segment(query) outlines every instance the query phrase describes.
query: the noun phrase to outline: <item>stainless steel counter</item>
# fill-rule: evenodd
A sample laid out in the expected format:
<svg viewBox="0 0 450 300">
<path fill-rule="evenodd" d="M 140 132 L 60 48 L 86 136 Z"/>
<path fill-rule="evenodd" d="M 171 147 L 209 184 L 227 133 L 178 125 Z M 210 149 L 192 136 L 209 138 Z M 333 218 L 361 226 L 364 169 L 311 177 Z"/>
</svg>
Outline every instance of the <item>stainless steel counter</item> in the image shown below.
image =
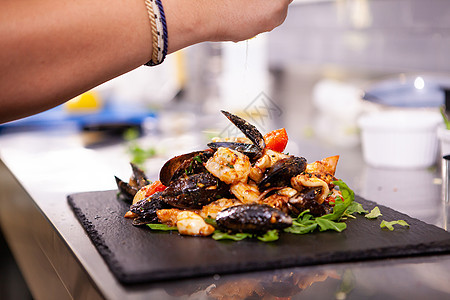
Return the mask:
<svg viewBox="0 0 450 300">
<path fill-rule="evenodd" d="M 77 192 L 116 189 L 114 175 L 124 179 L 130 176 L 126 144 L 115 144 L 86 149 L 84 136 L 74 127 L 47 130 L 4 133 L 0 135 L 0 226 L 35 299 L 179 299 L 218 299 L 255 297 L 260 298 L 291 297 L 297 299 L 441 299 L 450 298 L 450 255 L 446 255 L 322 265 L 229 275 L 203 277 L 133 286 L 124 286 L 118 283 L 80 225 L 67 203 L 66 195 Z M 364 163 L 359 145 L 345 146 L 325 142 L 316 136 L 304 133 L 313 124 L 314 109 L 306 104 L 310 90 L 303 89 L 312 82 L 301 85 L 296 82 L 284 81 L 275 100 L 284 111 L 267 128 L 285 126 L 291 137 L 287 151 L 301 155 L 312 161 L 339 153 L 340 157 L 336 176 L 344 180 L 357 194 L 400 211 L 431 224 L 443 227 L 446 220 L 441 195 L 440 171 L 438 167 L 424 170 L 389 170 L 372 168 Z M 155 179 L 165 159 L 176 154 L 203 147 L 207 133 L 198 130 L 222 129 L 226 126 L 217 116 L 193 115 L 179 110 L 178 114 L 160 114 L 160 121 L 183 115 L 192 121 L 189 125 L 183 124 L 182 131 L 148 132 L 140 141 L 144 146 L 156 145 L 161 154 L 146 163 L 148 176 Z"/>
<path fill-rule="evenodd" d="M 115 189 L 113 174 L 126 179 L 130 173 L 125 145 L 111 145 L 94 150 L 85 148 L 80 133 L 69 128 L 64 130 L 37 131 L 0 135 L 1 178 L 0 219 L 2 228 L 33 295 L 38 299 L 92 299 L 96 298 L 119 299 L 159 299 L 184 297 L 194 299 L 205 297 L 208 291 L 210 296 L 231 295 L 241 298 L 246 295 L 280 297 L 291 295 L 295 298 L 378 299 L 409 299 L 414 298 L 441 299 L 450 297 L 450 289 L 447 283 L 450 273 L 450 255 L 445 255 L 295 268 L 262 272 L 190 279 L 126 287 L 117 282 L 74 216 L 66 201 L 66 194 L 84 191 Z M 343 179 L 362 196 L 389 206 L 430 223 L 443 227 L 443 209 L 440 199 L 440 185 L 435 183 L 439 170 L 398 171 L 373 169 L 364 164 L 358 147 L 339 151 L 341 155 L 337 176 Z M 322 157 L 332 150 L 314 141 L 292 141 L 290 147 L 300 149 L 305 157 Z M 149 162 L 151 176 L 155 175 L 165 158 L 172 154 L 167 152 Z M 187 146 L 196 148 L 195 136 L 184 135 L 176 139 Z M 174 141 L 167 137 L 161 144 L 169 144 Z M 155 137 L 150 136 L 145 138 L 150 144 Z"/>
</svg>

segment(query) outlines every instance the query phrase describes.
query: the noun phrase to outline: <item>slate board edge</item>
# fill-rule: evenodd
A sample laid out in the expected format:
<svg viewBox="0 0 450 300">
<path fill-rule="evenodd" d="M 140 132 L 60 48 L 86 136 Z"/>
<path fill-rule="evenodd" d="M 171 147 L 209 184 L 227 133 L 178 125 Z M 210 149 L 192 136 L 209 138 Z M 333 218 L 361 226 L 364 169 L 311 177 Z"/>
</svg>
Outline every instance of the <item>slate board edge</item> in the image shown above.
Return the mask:
<svg viewBox="0 0 450 300">
<path fill-rule="evenodd" d="M 76 193 L 78 194 L 69 195 L 67 196 L 68 202 L 73 211 L 77 218 L 80 223 L 85 230 L 95 247 L 107 264 L 111 271 L 116 277 L 120 282 L 126 282 L 127 275 L 124 272 L 116 258 L 114 254 L 109 248 L 106 244 L 105 240 L 98 235 L 94 225 L 88 220 L 83 212 L 75 205 L 73 196 L 78 195 L 84 193 Z"/>
</svg>

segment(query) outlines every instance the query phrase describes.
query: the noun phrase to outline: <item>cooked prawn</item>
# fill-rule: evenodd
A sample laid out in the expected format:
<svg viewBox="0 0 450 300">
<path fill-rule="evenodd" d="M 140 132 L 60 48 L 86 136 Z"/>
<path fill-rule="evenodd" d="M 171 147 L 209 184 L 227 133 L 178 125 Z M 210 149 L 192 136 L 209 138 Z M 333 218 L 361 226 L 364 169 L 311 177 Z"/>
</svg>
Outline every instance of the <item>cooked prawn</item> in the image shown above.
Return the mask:
<svg viewBox="0 0 450 300">
<path fill-rule="evenodd" d="M 239 182 L 246 182 L 250 171 L 251 165 L 248 157 L 245 155 L 237 151 L 222 147 L 219 147 L 212 157 L 205 163 L 205 168 L 212 174 L 218 178 L 222 181 L 228 184 L 235 184 Z"/>
<path fill-rule="evenodd" d="M 184 211 L 179 209 L 173 208 L 170 209 L 161 209 L 156 211 L 157 217 L 158 215 L 158 220 L 163 224 L 165 224 L 169 226 L 176 226 L 177 222 L 177 216 L 180 212 Z"/>
<path fill-rule="evenodd" d="M 196 236 L 209 236 L 214 232 L 215 228 L 211 225 L 207 224 L 201 216 L 193 212 L 189 211 L 183 211 L 177 214 L 177 221 L 176 225 L 180 234 Z"/>
<path fill-rule="evenodd" d="M 217 213 L 221 211 L 226 208 L 233 206 L 240 205 L 242 204 L 242 202 L 238 200 L 233 198 L 233 199 L 222 198 L 220 199 L 215 201 L 207 205 L 203 206 L 202 210 L 199 212 L 200 216 L 205 219 L 207 218 L 211 218 L 215 219 L 217 215 Z"/>
<path fill-rule="evenodd" d="M 258 203 L 259 201 L 260 195 L 261 195 L 258 188 L 255 184 L 240 182 L 230 186 L 230 190 L 233 195 L 235 196 L 244 204 Z"/>
</svg>

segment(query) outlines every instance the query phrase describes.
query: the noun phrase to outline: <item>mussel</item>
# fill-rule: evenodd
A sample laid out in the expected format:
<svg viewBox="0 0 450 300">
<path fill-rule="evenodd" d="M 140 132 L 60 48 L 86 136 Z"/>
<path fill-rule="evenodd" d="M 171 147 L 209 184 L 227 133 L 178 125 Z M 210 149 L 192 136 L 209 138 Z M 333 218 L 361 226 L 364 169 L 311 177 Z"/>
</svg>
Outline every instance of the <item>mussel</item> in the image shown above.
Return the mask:
<svg viewBox="0 0 450 300">
<path fill-rule="evenodd" d="M 261 134 L 255 126 L 251 124 L 247 121 L 241 118 L 226 111 L 220 111 L 241 131 L 243 132 L 245 136 L 251 140 L 254 144 L 254 145 L 258 147 L 260 151 L 264 150 L 266 146 L 265 143 L 263 135 Z"/>
<path fill-rule="evenodd" d="M 292 156 L 285 158 L 278 161 L 269 169 L 262 180 L 258 185 L 260 192 L 270 188 L 278 187 L 289 186 L 291 178 L 302 173 L 306 169 L 307 163 L 306 159 L 302 157 Z"/>
<path fill-rule="evenodd" d="M 158 218 L 156 212 L 156 211 L 161 209 L 170 208 L 170 206 L 164 202 L 161 196 L 162 192 L 158 192 L 149 197 L 142 200 L 130 206 L 130 211 L 138 216 L 133 220 L 132 224 L 137 226 L 152 223 L 158 222 Z"/>
<path fill-rule="evenodd" d="M 165 163 L 161 169 L 159 174 L 160 180 L 164 185 L 169 186 L 172 181 L 174 181 L 183 175 L 188 175 L 206 172 L 206 170 L 203 165 L 213 154 L 211 150 L 203 150 L 201 151 L 196 151 L 189 153 L 173 157 Z"/>
<path fill-rule="evenodd" d="M 207 144 L 208 146 L 209 147 L 215 151 L 221 147 L 223 147 L 238 151 L 244 154 L 250 158 L 250 160 L 254 160 L 255 159 L 261 155 L 261 151 L 258 147 L 253 144 L 240 143 L 236 142 L 212 142 Z"/>
<path fill-rule="evenodd" d="M 165 202 L 171 206 L 178 208 L 200 208 L 204 205 L 208 204 L 227 195 L 229 190 L 229 186 L 211 174 L 209 173 L 201 173 L 197 174 L 182 177 L 177 180 L 172 182 L 162 193 L 161 195 Z"/>
<path fill-rule="evenodd" d="M 122 181 L 121 179 L 114 175 L 116 183 L 119 190 L 119 192 L 121 196 L 126 201 L 131 202 L 133 199 L 138 190 L 138 189 L 130 185 L 126 182 Z"/>
<path fill-rule="evenodd" d="M 115 180 L 120 193 L 124 200 L 128 201 L 132 201 L 136 193 L 143 187 L 151 183 L 147 178 L 144 171 L 134 164 L 130 163 L 132 170 L 132 175 L 128 183 L 115 176 Z"/>
<path fill-rule="evenodd" d="M 218 213 L 216 219 L 217 224 L 221 230 L 236 232 L 261 233 L 274 229 L 282 229 L 292 225 L 292 218 L 288 215 L 279 210 L 267 205 L 255 204 L 250 204 L 248 205 L 240 205 L 227 208 Z"/>
<path fill-rule="evenodd" d="M 130 163 L 130 164 L 132 168 L 133 175 L 131 179 L 131 180 L 138 190 L 143 187 L 149 184 L 150 184 L 150 182 L 147 177 L 144 171 L 137 166 L 136 164 L 132 163 Z"/>
</svg>

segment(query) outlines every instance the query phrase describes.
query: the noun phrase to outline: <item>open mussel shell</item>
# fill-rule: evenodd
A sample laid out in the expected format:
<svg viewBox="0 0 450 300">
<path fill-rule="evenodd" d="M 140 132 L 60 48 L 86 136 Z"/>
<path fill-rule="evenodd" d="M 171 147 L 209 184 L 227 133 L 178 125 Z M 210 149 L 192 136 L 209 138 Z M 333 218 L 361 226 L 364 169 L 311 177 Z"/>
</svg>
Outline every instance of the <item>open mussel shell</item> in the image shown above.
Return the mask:
<svg viewBox="0 0 450 300">
<path fill-rule="evenodd" d="M 147 177 L 144 171 L 137 166 L 136 164 L 132 163 L 130 163 L 130 164 L 132 168 L 133 175 L 133 179 L 136 183 L 138 189 L 139 189 L 149 184 L 150 184 L 150 182 Z"/>
<path fill-rule="evenodd" d="M 213 155 L 210 150 L 203 150 L 201 151 L 196 151 L 189 153 L 176 156 L 167 161 L 163 166 L 160 171 L 159 177 L 162 184 L 169 186 L 171 182 L 179 177 L 183 173 L 189 172 L 190 167 L 192 171 L 192 167 L 197 168 L 195 167 L 201 168 L 203 165 L 193 158 L 200 156 L 202 161 L 206 162 L 207 158 Z M 195 168 L 191 173 L 198 173 L 200 172 L 195 172 Z"/>
<path fill-rule="evenodd" d="M 121 195 L 124 199 L 125 200 L 131 202 L 138 191 L 138 189 L 130 185 L 126 182 L 122 181 L 121 179 L 116 176 L 114 176 L 118 188 Z"/>
<path fill-rule="evenodd" d="M 258 147 L 253 144 L 240 143 L 236 142 L 212 142 L 207 144 L 211 149 L 216 150 L 220 147 L 223 147 L 231 149 L 242 153 L 250 158 L 250 160 L 253 160 L 261 156 L 261 151 Z"/>
<path fill-rule="evenodd" d="M 226 111 L 220 111 L 248 138 L 258 147 L 261 151 L 265 149 L 265 143 L 264 138 L 263 136 L 255 126 L 251 124 L 247 121 L 237 116 Z"/>
<path fill-rule="evenodd" d="M 305 171 L 307 164 L 306 158 L 301 157 L 291 156 L 286 158 L 285 158 L 278 161 L 269 169 L 264 177 L 258 186 L 260 191 L 266 190 L 270 188 L 279 187 L 289 186 L 291 178 L 300 174 Z"/>
<path fill-rule="evenodd" d="M 292 225 L 292 219 L 290 216 L 279 210 L 267 205 L 255 204 L 250 204 L 248 205 L 240 205 L 227 208 L 218 213 L 216 218 L 216 222 L 220 229 L 227 231 L 237 232 L 258 233 L 263 233 L 269 230 L 286 228 Z"/>
</svg>

